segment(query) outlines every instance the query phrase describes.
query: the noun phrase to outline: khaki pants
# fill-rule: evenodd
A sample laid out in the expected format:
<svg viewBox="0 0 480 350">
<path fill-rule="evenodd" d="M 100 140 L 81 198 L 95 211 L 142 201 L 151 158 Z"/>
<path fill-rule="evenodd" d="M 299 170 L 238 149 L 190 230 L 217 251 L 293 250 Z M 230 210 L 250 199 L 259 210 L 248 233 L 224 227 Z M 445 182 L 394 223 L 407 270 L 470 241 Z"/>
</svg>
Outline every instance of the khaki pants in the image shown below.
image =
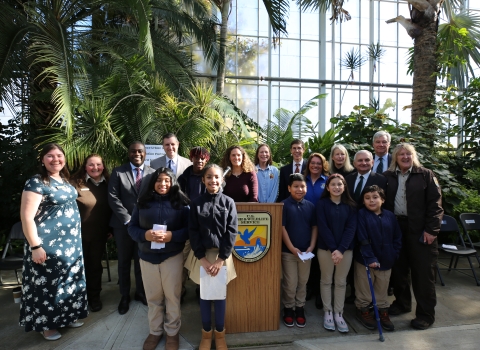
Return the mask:
<svg viewBox="0 0 480 350">
<path fill-rule="evenodd" d="M 170 336 L 174 336 L 179 332 L 181 324 L 180 300 L 182 284 L 183 258 L 183 254 L 180 253 L 159 264 L 152 264 L 140 259 L 140 263 L 145 291 L 146 298 L 148 303 L 148 314 L 150 334 L 155 335 L 162 335 L 164 331 Z"/>
<path fill-rule="evenodd" d="M 302 307 L 305 305 L 306 291 L 306 286 L 309 276 L 311 260 L 308 260 L 304 262 L 297 256 L 290 253 L 282 252 L 282 269 L 283 273 L 282 288 L 282 302 L 285 308 Z"/>
<path fill-rule="evenodd" d="M 324 311 L 332 311 L 335 313 L 343 313 L 346 285 L 346 279 L 351 265 L 353 254 L 351 250 L 344 251 L 342 262 L 335 266 L 332 260 L 330 251 L 326 250 L 318 249 L 317 255 L 320 266 L 321 274 L 320 289 Z M 334 284 L 335 282 L 334 291 L 334 306 L 332 310 L 332 282 L 334 277 Z"/>
<path fill-rule="evenodd" d="M 371 293 L 366 270 L 364 265 L 357 262 L 354 263 L 355 275 L 355 285 L 356 295 L 355 304 L 357 308 L 367 307 L 372 301 Z M 370 269 L 371 278 L 378 308 L 388 308 L 390 305 L 387 300 L 388 294 L 388 287 L 391 273 L 391 269 L 383 271 L 374 269 Z"/>
</svg>

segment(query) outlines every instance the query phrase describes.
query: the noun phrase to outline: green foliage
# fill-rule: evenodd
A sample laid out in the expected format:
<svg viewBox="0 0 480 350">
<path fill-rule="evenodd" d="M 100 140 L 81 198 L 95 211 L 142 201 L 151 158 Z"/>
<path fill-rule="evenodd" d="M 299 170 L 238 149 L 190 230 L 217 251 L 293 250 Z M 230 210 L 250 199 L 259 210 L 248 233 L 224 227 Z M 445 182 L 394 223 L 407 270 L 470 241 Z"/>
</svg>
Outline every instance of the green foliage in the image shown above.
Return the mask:
<svg viewBox="0 0 480 350">
<path fill-rule="evenodd" d="M 9 232 L 12 225 L 19 220 L 20 206 L 20 200 L 24 184 L 29 177 L 36 173 L 37 160 L 36 162 L 37 153 L 31 140 L 32 139 L 26 136 L 30 133 L 28 125 L 24 125 L 19 129 L 12 119 L 7 125 L 0 124 L 0 186 L 1 190 L 0 203 L 0 236 L 5 233 Z"/>
<path fill-rule="evenodd" d="M 396 105 L 389 99 L 384 106 L 377 112 L 374 107 L 360 106 L 355 106 L 350 115 L 332 118 L 331 122 L 340 130 L 334 141 L 342 144 L 353 153 L 361 149 L 366 149 L 373 152 L 372 139 L 376 131 L 383 130 L 389 132 L 392 136 L 392 147 L 401 142 L 409 142 L 415 147 L 422 165 L 434 171 L 441 185 L 443 198 L 443 205 L 447 214 L 453 214 L 453 209 L 465 196 L 462 186 L 450 170 L 456 167 L 455 154 L 445 151 L 446 139 L 449 134 L 445 126 L 445 121 L 440 114 L 434 115 L 435 111 L 427 117 L 420 118 L 417 125 L 412 126 L 405 124 L 399 125 L 396 121 L 388 117 L 387 110 Z M 439 112 L 444 112 L 444 104 L 438 104 Z"/>
<path fill-rule="evenodd" d="M 364 149 L 373 151 L 372 144 L 372 138 L 375 133 L 380 130 L 386 131 L 392 134 L 399 127 L 396 120 L 389 118 L 386 110 L 395 106 L 395 105 L 389 98 L 382 108 L 378 110 L 372 107 L 362 105 L 354 107 L 354 110 L 347 116 L 340 116 L 331 118 L 331 122 L 339 132 L 335 138 L 335 142 L 343 144 L 348 149 L 354 153 L 359 150 Z"/>
<path fill-rule="evenodd" d="M 288 164 L 291 160 L 290 147 L 291 142 L 297 138 L 302 139 L 309 135 L 312 138 L 311 143 L 322 142 L 322 138 L 318 136 L 316 131 L 317 125 L 313 126 L 311 121 L 305 117 L 306 113 L 318 105 L 316 101 L 321 98 L 325 98 L 327 94 L 319 94 L 308 101 L 297 111 L 291 111 L 281 108 L 277 109 L 274 113 L 273 120 L 269 120 L 266 126 L 261 129 L 262 134 L 259 139 L 260 143 L 266 143 L 271 147 L 272 153 L 272 158 L 273 162 L 279 165 Z"/>
</svg>

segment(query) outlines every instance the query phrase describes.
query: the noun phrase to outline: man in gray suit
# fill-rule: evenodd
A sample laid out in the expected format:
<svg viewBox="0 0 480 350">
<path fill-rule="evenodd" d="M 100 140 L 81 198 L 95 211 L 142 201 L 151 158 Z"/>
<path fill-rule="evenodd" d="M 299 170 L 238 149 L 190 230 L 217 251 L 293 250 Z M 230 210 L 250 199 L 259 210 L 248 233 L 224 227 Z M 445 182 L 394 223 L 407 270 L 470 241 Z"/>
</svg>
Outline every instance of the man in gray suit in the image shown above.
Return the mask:
<svg viewBox="0 0 480 350">
<path fill-rule="evenodd" d="M 163 147 L 165 151 L 165 155 L 155 159 L 150 162 L 150 166 L 155 170 L 161 167 L 168 167 L 173 171 L 177 178 L 184 172 L 186 168 L 193 164 L 189 159 L 179 156 L 178 153 L 179 142 L 175 134 L 171 133 L 168 133 L 163 136 Z"/>
<path fill-rule="evenodd" d="M 155 171 L 144 164 L 144 161 L 146 153 L 144 144 L 138 141 L 131 143 L 128 152 L 129 163 L 123 165 L 115 168 L 112 172 L 108 185 L 109 189 L 108 197 L 108 201 L 113 213 L 110 221 L 110 225 L 113 229 L 118 255 L 118 272 L 121 300 L 118 309 L 119 313 L 123 315 L 129 310 L 130 295 L 130 280 L 131 260 L 134 259 L 134 268 L 136 284 L 135 299 L 147 305 L 143 284 L 139 262 L 137 243 L 131 239 L 128 233 L 127 228 L 134 207 L 140 194 L 146 190 L 151 176 Z"/>
</svg>

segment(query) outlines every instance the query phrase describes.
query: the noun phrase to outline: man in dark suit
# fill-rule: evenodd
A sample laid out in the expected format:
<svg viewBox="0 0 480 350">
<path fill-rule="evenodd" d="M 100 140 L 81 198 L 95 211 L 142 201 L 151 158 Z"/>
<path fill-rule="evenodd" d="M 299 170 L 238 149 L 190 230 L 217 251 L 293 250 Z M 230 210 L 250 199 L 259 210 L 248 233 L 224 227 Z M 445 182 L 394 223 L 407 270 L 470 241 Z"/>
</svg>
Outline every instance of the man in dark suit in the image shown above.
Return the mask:
<svg viewBox="0 0 480 350">
<path fill-rule="evenodd" d="M 173 171 L 177 178 L 193 163 L 189 159 L 179 156 L 178 153 L 179 142 L 175 134 L 171 133 L 168 133 L 163 136 L 163 148 L 166 154 L 158 158 L 154 159 L 150 162 L 150 166 L 155 170 L 161 167 L 168 167 Z"/>
<path fill-rule="evenodd" d="M 280 202 L 285 199 L 290 195 L 288 191 L 289 175 L 295 173 L 303 173 L 307 164 L 307 160 L 303 159 L 303 155 L 305 151 L 304 146 L 304 142 L 299 139 L 295 139 L 291 142 L 290 151 L 293 158 L 293 162 L 280 168 L 279 193 L 277 198 L 277 202 Z"/>
<path fill-rule="evenodd" d="M 345 177 L 350 195 L 357 203 L 357 208 L 359 209 L 363 207 L 363 195 L 364 189 L 375 184 L 386 191 L 387 181 L 386 177 L 381 174 L 378 174 L 372 171 L 373 157 L 372 153 L 367 150 L 360 150 L 355 154 L 353 164 L 356 170 L 357 171 Z M 348 304 L 354 303 L 355 298 L 355 291 L 354 282 L 353 263 L 352 266 L 347 277 L 347 282 L 350 286 L 351 292 L 349 296 L 344 300 Z"/>
<path fill-rule="evenodd" d="M 392 158 L 391 154 L 388 153 L 391 141 L 391 136 L 388 132 L 382 131 L 378 131 L 373 137 L 374 158 L 373 161 L 373 172 L 381 174 L 387 170 L 391 163 Z"/>
<path fill-rule="evenodd" d="M 361 150 L 356 153 L 354 159 L 353 164 L 356 170 L 357 171 L 349 175 L 345 179 L 347 183 L 349 192 L 351 196 L 357 203 L 359 209 L 364 206 L 362 198 L 363 191 L 367 186 L 377 185 L 385 191 L 387 183 L 386 178 L 381 174 L 376 173 L 372 171 L 373 156 L 372 153 L 366 150 Z"/>
<path fill-rule="evenodd" d="M 129 163 L 123 165 L 115 168 L 112 172 L 109 182 L 109 188 L 108 201 L 113 213 L 110 221 L 110 225 L 113 229 L 115 239 L 118 253 L 118 273 L 121 298 L 118 308 L 119 314 L 124 314 L 129 311 L 130 293 L 130 280 L 131 260 L 134 259 L 134 268 L 136 289 L 135 294 L 135 299 L 147 305 L 143 284 L 139 262 L 137 243 L 131 239 L 128 233 L 127 228 L 134 207 L 140 194 L 147 190 L 151 175 L 155 171 L 144 164 L 144 161 L 146 153 L 144 144 L 138 141 L 132 143 L 129 147 L 128 153 Z"/>
</svg>

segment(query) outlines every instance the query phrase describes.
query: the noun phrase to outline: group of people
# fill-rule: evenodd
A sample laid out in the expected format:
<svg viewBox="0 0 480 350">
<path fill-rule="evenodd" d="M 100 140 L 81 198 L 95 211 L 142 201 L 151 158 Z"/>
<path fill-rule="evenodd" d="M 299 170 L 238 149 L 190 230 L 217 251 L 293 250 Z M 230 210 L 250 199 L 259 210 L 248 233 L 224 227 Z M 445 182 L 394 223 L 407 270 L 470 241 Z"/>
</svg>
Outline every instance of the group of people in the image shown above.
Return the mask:
<svg viewBox="0 0 480 350">
<path fill-rule="evenodd" d="M 283 316 L 284 324 L 288 327 L 304 327 L 306 323 L 304 306 L 307 299 L 307 286 L 319 286 L 319 294 L 315 303 L 318 309 L 324 308 L 324 328 L 348 333 L 348 327 L 343 316 L 347 281 L 352 289 L 350 297 L 356 306 L 356 317 L 367 329 L 376 329 L 376 322 L 373 315 L 370 287 L 365 268 L 370 268 L 382 328 L 389 331 L 395 330 L 389 316 L 410 312 L 412 308 L 411 285 L 417 302 L 415 317 L 410 323 L 413 328 L 423 330 L 431 326 L 435 320 L 436 295 L 435 290 L 435 267 L 438 254 L 437 235 L 440 229 L 443 212 L 441 204 L 441 190 L 433 172 L 421 166 L 414 147 L 407 143 L 399 143 L 389 155 L 391 137 L 387 132 L 379 131 L 373 137 L 374 154 L 367 150 L 361 150 L 355 153 L 352 167 L 345 147 L 337 144 L 332 147 L 329 162 L 320 154 L 313 152 L 307 160 L 303 159 L 304 146 L 302 140 L 294 140 L 291 145 L 292 163 L 280 168 L 279 195 L 277 199 L 283 202 L 282 290 Z M 304 261 L 301 253 L 316 253 L 316 260 Z M 390 305 L 387 299 L 391 287 L 396 300 Z"/>
<path fill-rule="evenodd" d="M 356 290 L 357 317 L 368 328 L 375 327 L 369 305 L 371 301 L 365 287 L 365 263 L 371 268 L 383 327 L 394 330 L 388 316 L 411 311 L 410 276 L 417 304 L 416 317 L 411 323 L 414 328 L 425 329 L 434 322 L 435 293 L 433 268 L 437 252 L 435 237 L 439 231 L 442 214 L 440 189 L 433 173 L 420 165 L 413 146 L 402 143 L 389 155 L 390 134 L 378 131 L 373 140 L 375 155 L 365 150 L 357 152 L 351 165 L 346 147 L 334 144 L 328 161 L 321 153 L 312 153 L 307 160 L 303 159 L 304 143 L 295 139 L 291 145 L 292 163 L 278 169 L 272 165 L 271 148 L 265 144 L 259 145 L 253 163 L 244 149 L 237 145 L 229 147 L 219 165 L 209 163 L 210 153 L 203 147 L 192 147 L 189 160 L 178 154 L 179 141 L 172 132 L 163 136 L 164 155 L 145 166 L 146 147 L 139 141 L 129 145 L 127 163 L 108 172 L 100 155 L 89 155 L 78 172 L 70 178 L 62 148 L 56 144 L 47 144 L 40 153 L 41 171 L 27 181 L 22 195 L 21 218 L 26 239 L 20 324 L 28 331 L 35 330 L 48 340 L 60 339 L 59 327 L 81 327 L 89 306 L 92 313 L 101 310 L 102 257 L 108 236 L 113 234 L 117 245 L 120 300 L 117 311 L 122 315 L 129 311 L 131 287 L 130 272 L 133 259 L 135 281 L 134 299 L 148 306 L 149 334 L 143 345 L 144 350 L 154 349 L 166 333 L 166 350 L 179 349 L 180 309 L 187 277 L 199 285 L 201 268 L 207 275 L 215 276 L 225 267 L 228 282 L 237 277 L 231 255 L 237 232 L 237 215 L 235 202 L 283 202 L 282 293 L 284 325 L 304 327 L 306 323 L 304 308 L 308 285 L 321 290 L 315 304 L 325 310 L 324 327 L 330 330 L 348 331 L 343 312 L 347 275 L 352 270 L 351 288 Z M 226 300 L 206 300 L 200 295 L 202 334 L 200 349 L 210 349 L 213 337 L 217 349 L 226 349 L 225 320 Z M 392 305 L 387 304 L 387 289 L 391 278 L 396 299 Z M 315 252 L 317 259 L 304 261 L 298 255 L 304 252 Z M 213 302 L 215 320 L 212 328 L 211 311 Z M 335 285 L 332 302 L 332 281 Z"/>
</svg>

